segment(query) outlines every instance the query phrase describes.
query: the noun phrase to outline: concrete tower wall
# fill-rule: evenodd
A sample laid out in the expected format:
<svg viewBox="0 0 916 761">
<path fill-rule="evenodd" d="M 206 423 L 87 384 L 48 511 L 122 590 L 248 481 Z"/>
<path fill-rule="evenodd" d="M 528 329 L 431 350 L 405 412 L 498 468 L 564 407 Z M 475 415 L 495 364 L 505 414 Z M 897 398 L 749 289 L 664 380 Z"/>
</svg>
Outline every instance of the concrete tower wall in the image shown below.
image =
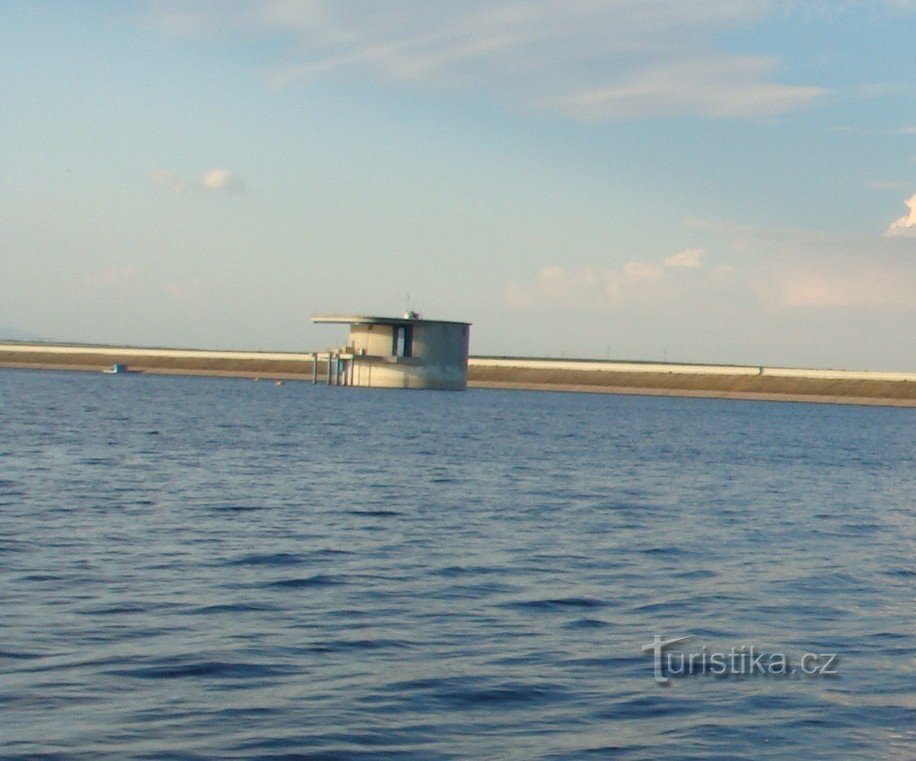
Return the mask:
<svg viewBox="0 0 916 761">
<path fill-rule="evenodd" d="M 469 339 L 469 325 L 455 323 L 427 323 L 420 322 L 407 326 L 411 334 L 409 357 L 393 355 L 395 326 L 374 324 L 370 325 L 353 325 L 350 334 L 350 343 L 356 355 L 354 362 L 353 384 L 359 386 L 456 390 L 464 390 L 467 385 L 467 363 Z"/>
<path fill-rule="evenodd" d="M 393 325 L 375 324 L 353 324 L 350 329 L 350 345 L 356 354 L 363 353 L 370 356 L 383 356 L 391 354 L 392 350 L 393 334 Z"/>
<path fill-rule="evenodd" d="M 419 372 L 411 373 L 411 380 L 418 385 L 411 387 L 450 389 L 466 389 L 468 372 L 467 365 L 469 345 L 469 326 L 464 324 L 446 323 L 427 323 L 415 325 L 413 337 L 413 357 L 421 363 L 418 368 Z"/>
</svg>

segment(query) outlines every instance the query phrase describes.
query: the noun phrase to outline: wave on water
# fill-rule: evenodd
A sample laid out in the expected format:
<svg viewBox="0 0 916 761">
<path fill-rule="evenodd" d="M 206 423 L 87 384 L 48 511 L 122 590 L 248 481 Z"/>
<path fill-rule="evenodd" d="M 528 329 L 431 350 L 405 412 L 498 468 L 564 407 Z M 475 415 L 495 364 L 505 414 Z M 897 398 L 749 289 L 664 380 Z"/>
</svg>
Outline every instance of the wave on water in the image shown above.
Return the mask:
<svg viewBox="0 0 916 761">
<path fill-rule="evenodd" d="M 240 380 L 132 375 L 126 381 L 90 374 L 0 371 L 0 570 L 0 759 L 399 759 L 669 759 L 906 758 L 916 746 L 913 707 L 913 506 L 912 411 L 628 396 L 497 391 L 382 393 L 287 382 L 282 393 Z M 686 674 L 658 684 L 652 646 L 655 637 L 684 639 L 685 653 L 752 646 L 791 653 L 838 653 L 838 677 Z"/>
</svg>

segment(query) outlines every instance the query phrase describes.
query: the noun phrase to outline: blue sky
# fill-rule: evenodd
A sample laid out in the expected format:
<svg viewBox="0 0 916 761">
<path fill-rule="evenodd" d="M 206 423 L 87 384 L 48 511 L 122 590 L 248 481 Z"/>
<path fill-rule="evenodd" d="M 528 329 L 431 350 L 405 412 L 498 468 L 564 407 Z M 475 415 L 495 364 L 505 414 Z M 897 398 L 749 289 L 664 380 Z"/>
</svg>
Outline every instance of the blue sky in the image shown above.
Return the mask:
<svg viewBox="0 0 916 761">
<path fill-rule="evenodd" d="M 311 350 L 343 339 L 333 328 L 310 326 L 309 315 L 329 311 L 399 313 L 408 305 L 425 316 L 472 321 L 473 353 L 598 357 L 915 370 L 916 362 L 916 1 L 806 2 L 751 0 L 568 0 L 562 2 L 167 1 L 8 3 L 0 7 L 0 95 L 0 331 L 66 340 L 179 346 Z"/>
</svg>

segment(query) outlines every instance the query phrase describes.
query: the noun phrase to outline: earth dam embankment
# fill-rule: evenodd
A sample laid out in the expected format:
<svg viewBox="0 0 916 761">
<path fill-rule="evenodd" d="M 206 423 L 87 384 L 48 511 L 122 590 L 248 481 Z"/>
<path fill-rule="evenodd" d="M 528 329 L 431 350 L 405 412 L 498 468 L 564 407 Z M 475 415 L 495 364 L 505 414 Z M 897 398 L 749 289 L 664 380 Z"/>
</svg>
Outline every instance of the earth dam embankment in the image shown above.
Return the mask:
<svg viewBox="0 0 916 761">
<path fill-rule="evenodd" d="M 751 366 L 500 357 L 470 357 L 469 362 L 469 386 L 479 388 L 502 388 L 561 391 L 865 404 L 916 407 L 916 373 L 790 368 Z M 207 350 L 8 342 L 0 344 L 0 367 L 34 369 L 101 371 L 115 364 L 125 364 L 131 371 L 158 374 L 181 374 L 312 380 L 314 371 L 312 353 Z M 318 358 L 318 378 L 324 378 L 325 364 Z"/>
</svg>

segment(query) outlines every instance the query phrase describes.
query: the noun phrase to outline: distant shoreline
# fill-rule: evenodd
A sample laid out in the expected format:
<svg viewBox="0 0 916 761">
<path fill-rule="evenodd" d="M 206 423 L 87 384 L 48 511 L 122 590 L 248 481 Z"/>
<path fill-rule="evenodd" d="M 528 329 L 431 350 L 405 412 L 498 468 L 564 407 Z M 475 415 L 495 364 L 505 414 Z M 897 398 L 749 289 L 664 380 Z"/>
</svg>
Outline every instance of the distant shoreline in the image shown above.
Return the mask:
<svg viewBox="0 0 916 761">
<path fill-rule="evenodd" d="M 470 357 L 468 387 L 479 388 L 645 395 L 916 407 L 916 373 L 899 373 L 717 365 L 494 357 Z M 255 378 L 312 381 L 312 355 L 305 353 L 222 351 L 0 342 L 0 368 L 87 371 L 99 372 L 119 362 L 141 373 Z M 326 369 L 323 361 L 318 361 L 318 380 L 323 380 Z"/>
</svg>

